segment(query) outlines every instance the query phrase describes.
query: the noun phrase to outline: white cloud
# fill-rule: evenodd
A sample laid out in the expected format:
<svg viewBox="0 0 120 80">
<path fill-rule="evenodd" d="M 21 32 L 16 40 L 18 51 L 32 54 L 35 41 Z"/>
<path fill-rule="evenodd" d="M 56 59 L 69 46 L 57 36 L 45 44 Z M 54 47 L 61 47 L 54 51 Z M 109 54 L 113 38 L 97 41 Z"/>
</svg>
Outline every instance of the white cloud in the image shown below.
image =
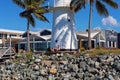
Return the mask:
<svg viewBox="0 0 120 80">
<path fill-rule="evenodd" d="M 101 30 L 101 27 L 97 26 L 98 27 L 94 27 L 93 30 Z"/>
<path fill-rule="evenodd" d="M 106 17 L 108 18 L 103 18 L 102 20 L 102 24 L 106 26 L 120 26 L 120 24 L 114 17 L 110 16 Z"/>
</svg>

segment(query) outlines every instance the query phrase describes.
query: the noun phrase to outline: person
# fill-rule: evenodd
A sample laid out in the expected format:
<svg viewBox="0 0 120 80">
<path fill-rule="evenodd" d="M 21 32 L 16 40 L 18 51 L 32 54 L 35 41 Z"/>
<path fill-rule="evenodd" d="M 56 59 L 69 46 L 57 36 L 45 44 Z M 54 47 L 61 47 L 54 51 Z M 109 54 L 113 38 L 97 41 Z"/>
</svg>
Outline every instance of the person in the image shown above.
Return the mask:
<svg viewBox="0 0 120 80">
<path fill-rule="evenodd" d="M 60 50 L 60 46 L 58 45 L 56 49 L 56 51 L 59 51 Z"/>
<path fill-rule="evenodd" d="M 49 49 L 51 50 L 49 51 L 54 52 L 54 48 L 53 47 Z"/>
<path fill-rule="evenodd" d="M 60 50 L 60 46 L 59 45 L 54 49 L 53 47 L 51 48 L 50 49 L 51 52 L 55 52 Z"/>
</svg>

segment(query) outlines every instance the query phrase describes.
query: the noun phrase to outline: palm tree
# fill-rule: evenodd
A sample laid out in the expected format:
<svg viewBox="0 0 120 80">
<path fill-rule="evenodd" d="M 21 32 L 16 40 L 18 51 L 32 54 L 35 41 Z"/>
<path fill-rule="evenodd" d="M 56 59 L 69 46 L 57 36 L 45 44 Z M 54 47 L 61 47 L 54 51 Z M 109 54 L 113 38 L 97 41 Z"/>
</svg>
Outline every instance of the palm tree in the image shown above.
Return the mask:
<svg viewBox="0 0 120 80">
<path fill-rule="evenodd" d="M 92 23 L 92 15 L 93 11 L 92 13 L 93 5 L 94 3 L 96 7 L 96 9 L 97 11 L 100 16 L 104 15 L 102 16 L 108 16 L 109 14 L 109 13 L 106 7 L 105 8 L 105 4 L 106 4 L 113 8 L 117 9 L 118 8 L 118 4 L 113 0 L 72 0 L 71 3 L 70 7 L 71 5 L 71 9 L 72 9 L 76 12 L 80 10 L 81 8 L 85 7 L 85 4 L 89 2 L 90 4 L 89 20 L 88 27 L 88 48 L 91 49 L 91 31 L 90 31 Z"/>
<path fill-rule="evenodd" d="M 47 13 L 48 11 L 48 6 L 42 6 L 45 2 L 47 0 L 13 0 L 13 2 L 23 9 L 25 10 L 19 14 L 21 18 L 22 17 L 27 19 L 27 51 L 30 51 L 30 43 L 29 38 L 30 28 L 30 24 L 33 26 L 35 26 L 35 18 L 34 20 L 35 17 L 40 20 L 42 21 L 46 21 L 49 22 L 45 16 L 44 17 L 44 13 Z"/>
</svg>

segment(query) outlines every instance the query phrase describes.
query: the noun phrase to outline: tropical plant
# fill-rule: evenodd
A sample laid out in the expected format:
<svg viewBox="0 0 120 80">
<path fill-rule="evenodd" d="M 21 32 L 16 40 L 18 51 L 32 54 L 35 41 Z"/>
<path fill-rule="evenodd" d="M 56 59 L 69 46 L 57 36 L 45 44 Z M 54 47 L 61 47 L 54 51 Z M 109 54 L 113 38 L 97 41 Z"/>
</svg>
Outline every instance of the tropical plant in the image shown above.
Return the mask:
<svg viewBox="0 0 120 80">
<path fill-rule="evenodd" d="M 93 10 L 92 12 L 94 3 L 96 7 L 96 9 L 97 11 L 100 16 L 103 15 L 104 16 L 108 16 L 109 14 L 109 13 L 105 5 L 106 4 L 113 8 L 117 9 L 118 8 L 118 4 L 113 0 L 72 0 L 70 6 L 71 6 L 71 10 L 72 9 L 76 12 L 83 8 L 84 7 L 85 9 L 85 4 L 88 3 L 90 4 L 89 20 L 88 27 L 88 46 L 90 50 L 91 48 L 91 31 L 90 31 L 92 23 L 92 18 Z"/>
<path fill-rule="evenodd" d="M 30 43 L 29 39 L 30 27 L 30 23 L 34 28 L 35 24 L 35 18 L 34 20 L 35 17 L 40 20 L 42 21 L 46 21 L 49 22 L 45 16 L 43 15 L 48 12 L 48 6 L 43 6 L 43 4 L 44 4 L 46 0 L 13 0 L 13 2 L 23 9 L 25 10 L 19 14 L 21 18 L 22 17 L 27 19 L 27 51 L 30 51 Z"/>
</svg>

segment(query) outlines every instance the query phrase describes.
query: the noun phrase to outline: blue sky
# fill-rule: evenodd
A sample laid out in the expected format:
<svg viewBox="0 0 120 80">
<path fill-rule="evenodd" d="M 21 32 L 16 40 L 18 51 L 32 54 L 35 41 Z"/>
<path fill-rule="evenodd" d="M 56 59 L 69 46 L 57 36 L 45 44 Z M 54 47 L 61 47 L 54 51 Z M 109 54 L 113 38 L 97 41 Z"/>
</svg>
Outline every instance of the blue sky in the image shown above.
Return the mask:
<svg viewBox="0 0 120 80">
<path fill-rule="evenodd" d="M 26 22 L 27 22 L 25 18 L 23 18 L 19 17 L 19 13 L 23 11 L 23 10 L 13 3 L 12 0 L 0 0 L 0 28 L 4 29 L 21 30 L 25 31 L 26 29 Z M 119 9 L 116 9 L 116 10 L 107 6 L 108 10 L 110 14 L 109 17 L 99 16 L 96 11 L 94 8 L 93 13 L 92 28 L 110 29 L 112 29 L 118 32 L 120 32 L 120 6 L 120 5 L 119 4 L 119 8 Z M 83 9 L 76 13 L 75 14 L 76 30 L 79 31 L 86 30 L 88 26 L 88 20 L 89 10 L 89 6 L 86 6 L 86 9 Z M 52 13 L 47 13 L 49 14 L 45 14 L 45 15 L 48 19 L 50 22 L 51 23 L 44 22 L 37 20 L 36 21 L 36 26 L 33 28 L 31 25 L 31 31 L 38 31 L 38 30 L 47 28 L 52 29 Z M 120 4 L 119 0 L 114 0 L 116 1 Z M 52 0 L 50 2 L 50 4 L 52 4 Z"/>
</svg>

